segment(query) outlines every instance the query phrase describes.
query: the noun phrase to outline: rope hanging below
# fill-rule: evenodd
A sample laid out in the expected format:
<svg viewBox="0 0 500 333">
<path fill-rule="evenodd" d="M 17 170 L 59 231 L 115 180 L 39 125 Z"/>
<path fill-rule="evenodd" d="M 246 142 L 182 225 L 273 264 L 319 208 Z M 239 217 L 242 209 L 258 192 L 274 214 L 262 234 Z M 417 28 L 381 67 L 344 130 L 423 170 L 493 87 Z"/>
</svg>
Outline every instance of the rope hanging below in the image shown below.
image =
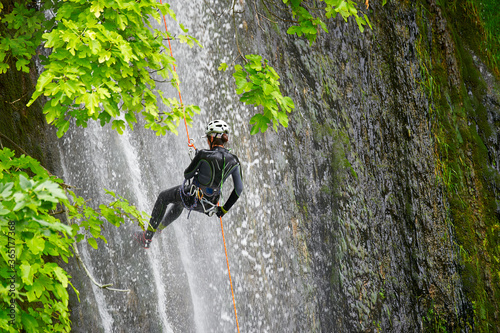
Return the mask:
<svg viewBox="0 0 500 333">
<path fill-rule="evenodd" d="M 227 248 L 226 245 L 224 231 L 223 226 L 222 217 L 218 218 L 220 219 L 221 231 L 223 240 L 227 266 L 229 279 L 232 296 L 234 310 L 236 323 L 237 328 L 237 332 L 240 333 L 239 324 L 238 319 L 236 306 L 234 293 L 229 263 L 228 258 Z"/>
</svg>

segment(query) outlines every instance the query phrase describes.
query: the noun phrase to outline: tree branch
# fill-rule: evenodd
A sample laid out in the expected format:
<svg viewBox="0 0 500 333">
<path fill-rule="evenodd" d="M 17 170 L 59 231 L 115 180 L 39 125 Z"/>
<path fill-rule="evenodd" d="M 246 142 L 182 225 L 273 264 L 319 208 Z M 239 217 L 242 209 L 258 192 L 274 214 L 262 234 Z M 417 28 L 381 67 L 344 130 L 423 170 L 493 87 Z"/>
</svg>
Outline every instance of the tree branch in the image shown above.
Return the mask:
<svg viewBox="0 0 500 333">
<path fill-rule="evenodd" d="M 0 133 L 0 137 L 1 137 L 5 139 L 11 144 L 13 145 L 15 149 L 20 151 L 23 154 L 27 156 L 31 156 L 27 153 L 18 145 L 8 137 L 1 132 Z M 47 169 L 46 171 L 48 172 Z"/>
<path fill-rule="evenodd" d="M 114 285 L 112 284 L 101 284 L 97 282 L 88 269 L 80 255 L 76 242 L 73 246 L 74 253 L 76 258 L 82 266 L 87 276 L 89 277 L 93 284 L 102 289 L 105 289 L 113 291 L 124 292 L 130 292 L 130 289 L 123 289 L 109 288 Z M 65 212 L 66 218 L 70 226 L 72 224 L 67 210 L 65 210 Z M 67 191 L 66 194 L 69 198 Z"/>
<path fill-rule="evenodd" d="M 76 243 L 73 247 L 75 255 L 77 259 L 81 264 L 90 280 L 98 287 L 102 289 L 105 289 L 113 291 L 124 292 L 130 292 L 130 289 L 123 289 L 109 288 L 114 285 L 112 284 L 99 284 L 91 274 L 90 272 L 83 261 L 81 257 L 78 248 Z"/>
<path fill-rule="evenodd" d="M 172 80 L 165 80 L 167 79 L 163 80 L 158 80 L 154 79 L 152 80 L 158 83 L 163 83 L 172 82 Z"/>
<path fill-rule="evenodd" d="M 238 27 L 236 26 L 235 13 L 235 8 L 236 0 L 233 0 L 232 9 L 233 27 L 234 27 L 235 35 L 235 39 L 238 51 L 243 60 L 244 60 L 246 64 L 248 61 L 243 55 L 240 48 L 238 40 Z"/>
<path fill-rule="evenodd" d="M 217 20 L 224 15 L 226 15 L 231 9 L 231 7 L 229 7 L 220 14 L 217 14 L 212 8 L 213 6 L 209 4 L 207 6 L 210 10 L 212 14 L 215 18 Z M 205 2 L 207 2 L 206 0 Z"/>
</svg>

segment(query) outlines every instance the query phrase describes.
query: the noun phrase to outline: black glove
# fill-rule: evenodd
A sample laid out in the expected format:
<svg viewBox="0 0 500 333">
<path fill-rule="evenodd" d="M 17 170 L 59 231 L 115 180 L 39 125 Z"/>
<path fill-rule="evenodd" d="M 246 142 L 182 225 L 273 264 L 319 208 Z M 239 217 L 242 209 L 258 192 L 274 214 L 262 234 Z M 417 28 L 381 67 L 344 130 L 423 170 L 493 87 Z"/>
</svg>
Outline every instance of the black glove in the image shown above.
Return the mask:
<svg viewBox="0 0 500 333">
<path fill-rule="evenodd" d="M 196 197 L 195 195 L 189 196 L 189 195 L 184 197 L 184 204 L 188 207 L 192 207 L 194 205 Z"/>
<path fill-rule="evenodd" d="M 220 218 L 224 216 L 227 212 L 223 207 L 219 206 L 218 206 L 216 210 L 216 216 Z"/>
</svg>

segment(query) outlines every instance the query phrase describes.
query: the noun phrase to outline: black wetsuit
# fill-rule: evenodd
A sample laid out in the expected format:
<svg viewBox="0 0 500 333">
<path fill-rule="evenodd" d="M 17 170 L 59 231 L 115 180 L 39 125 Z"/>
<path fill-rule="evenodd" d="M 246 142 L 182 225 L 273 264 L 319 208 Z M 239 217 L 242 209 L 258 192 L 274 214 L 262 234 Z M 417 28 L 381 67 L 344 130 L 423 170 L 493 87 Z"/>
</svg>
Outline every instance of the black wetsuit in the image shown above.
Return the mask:
<svg viewBox="0 0 500 333">
<path fill-rule="evenodd" d="M 210 150 L 198 150 L 193 160 L 184 172 L 184 176 L 187 181 L 191 181 L 189 185 L 179 185 L 161 192 L 158 197 L 152 212 L 152 216 L 150 220 L 150 227 L 145 238 L 151 239 L 154 232 L 150 228 L 157 229 L 161 222 L 160 230 L 167 226 L 180 216 L 184 208 L 190 208 L 193 210 L 204 213 L 203 205 L 199 201 L 193 208 L 194 198 L 189 196 L 189 190 L 192 183 L 203 191 L 203 196 L 213 204 L 217 204 L 220 197 L 221 188 L 227 179 L 231 174 L 234 187 L 230 196 L 223 205 L 224 210 L 228 211 L 238 199 L 243 190 L 241 167 L 238 158 L 223 147 L 215 147 Z M 168 204 L 172 205 L 165 215 Z"/>
</svg>

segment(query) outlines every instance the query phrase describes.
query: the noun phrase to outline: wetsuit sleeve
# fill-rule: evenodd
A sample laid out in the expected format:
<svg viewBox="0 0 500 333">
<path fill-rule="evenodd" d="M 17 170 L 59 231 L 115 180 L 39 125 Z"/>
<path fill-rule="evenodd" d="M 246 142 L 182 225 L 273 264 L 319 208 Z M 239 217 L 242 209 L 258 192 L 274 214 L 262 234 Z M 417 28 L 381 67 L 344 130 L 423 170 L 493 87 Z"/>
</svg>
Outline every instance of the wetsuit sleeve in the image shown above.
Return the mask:
<svg viewBox="0 0 500 333">
<path fill-rule="evenodd" d="M 201 150 L 197 150 L 197 152 L 195 156 L 188 167 L 185 169 L 184 173 L 184 177 L 185 179 L 189 179 L 193 177 L 198 169 L 199 164 L 201 160 L 201 154 L 202 156 Z"/>
<path fill-rule="evenodd" d="M 243 185 L 240 166 L 238 164 L 238 166 L 234 168 L 231 174 L 232 176 L 234 188 L 230 196 L 226 202 L 224 203 L 223 208 L 226 212 L 229 211 L 234 204 L 239 198 L 241 194 L 243 191 Z"/>
</svg>

